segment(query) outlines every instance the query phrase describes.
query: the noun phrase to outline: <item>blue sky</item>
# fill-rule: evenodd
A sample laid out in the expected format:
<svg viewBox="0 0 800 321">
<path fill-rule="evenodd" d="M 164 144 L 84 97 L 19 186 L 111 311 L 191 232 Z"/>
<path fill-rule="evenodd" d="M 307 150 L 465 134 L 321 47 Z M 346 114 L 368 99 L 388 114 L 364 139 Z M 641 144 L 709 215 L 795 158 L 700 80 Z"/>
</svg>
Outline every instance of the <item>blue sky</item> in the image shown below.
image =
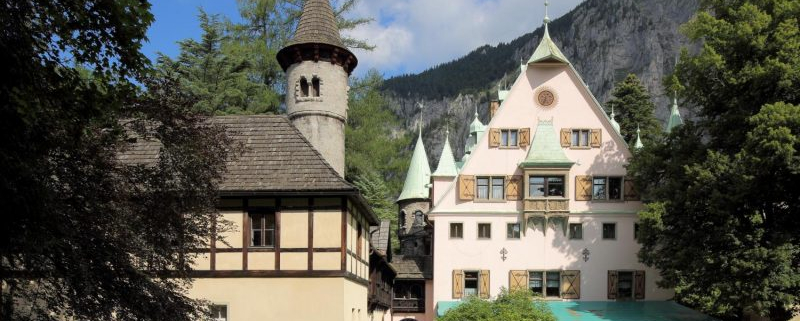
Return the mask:
<svg viewBox="0 0 800 321">
<path fill-rule="evenodd" d="M 361 0 L 352 12 L 354 16 L 375 18 L 376 22 L 348 32 L 353 37 L 364 39 L 378 47 L 370 52 L 355 50 L 360 62 L 355 74 L 362 75 L 370 69 L 377 69 L 388 77 L 405 73 L 418 73 L 432 66 L 450 61 L 466 54 L 481 45 L 508 42 L 540 26 L 544 15 L 543 0 Z M 152 9 L 155 19 L 147 33 L 149 40 L 143 47 L 143 52 L 154 61 L 158 52 L 174 57 L 179 53 L 177 41 L 189 38 L 199 39 L 201 32 L 197 18 L 200 6 L 210 14 L 218 14 L 238 22 L 239 16 L 235 0 L 152 0 Z M 568 12 L 584 0 L 551 0 L 550 17 L 554 19 Z"/>
</svg>

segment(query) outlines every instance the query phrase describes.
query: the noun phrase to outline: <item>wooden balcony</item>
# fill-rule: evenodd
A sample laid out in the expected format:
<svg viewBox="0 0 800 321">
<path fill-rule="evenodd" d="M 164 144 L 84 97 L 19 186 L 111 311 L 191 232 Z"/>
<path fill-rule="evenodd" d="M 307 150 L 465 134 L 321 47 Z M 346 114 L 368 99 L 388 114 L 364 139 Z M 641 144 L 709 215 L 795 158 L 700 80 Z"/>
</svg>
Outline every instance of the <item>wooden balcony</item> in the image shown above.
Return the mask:
<svg viewBox="0 0 800 321">
<path fill-rule="evenodd" d="M 524 199 L 524 211 L 527 213 L 553 214 L 564 213 L 569 213 L 569 199 L 563 198 L 540 198 L 538 199 Z"/>
<path fill-rule="evenodd" d="M 417 313 L 425 313 L 425 302 L 424 298 L 413 298 L 409 299 L 401 298 L 395 298 L 393 301 L 392 308 L 394 312 Z"/>
</svg>

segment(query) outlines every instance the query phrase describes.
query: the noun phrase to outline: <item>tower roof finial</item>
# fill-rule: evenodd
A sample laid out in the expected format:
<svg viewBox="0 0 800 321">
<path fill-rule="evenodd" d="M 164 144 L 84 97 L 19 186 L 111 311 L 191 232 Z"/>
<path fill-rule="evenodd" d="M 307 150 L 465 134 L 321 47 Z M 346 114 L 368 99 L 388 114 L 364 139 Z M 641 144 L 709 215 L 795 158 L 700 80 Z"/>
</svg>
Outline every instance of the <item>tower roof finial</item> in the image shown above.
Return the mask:
<svg viewBox="0 0 800 321">
<path fill-rule="evenodd" d="M 419 106 L 420 112 L 418 128 L 419 132 L 419 136 L 420 138 L 422 134 L 423 118 L 422 111 L 423 113 L 424 106 L 422 103 L 418 102 L 417 103 L 418 108 Z"/>
</svg>

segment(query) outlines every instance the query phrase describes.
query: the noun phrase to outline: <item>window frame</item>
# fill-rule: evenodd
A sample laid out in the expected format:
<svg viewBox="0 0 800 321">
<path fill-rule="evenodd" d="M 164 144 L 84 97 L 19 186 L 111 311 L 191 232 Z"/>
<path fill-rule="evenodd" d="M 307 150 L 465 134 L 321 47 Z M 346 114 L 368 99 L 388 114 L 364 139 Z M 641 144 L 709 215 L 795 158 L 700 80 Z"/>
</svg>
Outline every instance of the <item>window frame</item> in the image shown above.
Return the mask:
<svg viewBox="0 0 800 321">
<path fill-rule="evenodd" d="M 494 202 L 506 200 L 506 176 L 495 175 L 493 176 L 475 176 L 475 194 L 474 201 Z M 483 179 L 487 179 L 487 185 L 484 186 L 487 188 L 487 198 L 481 198 L 479 193 L 481 186 L 479 181 Z M 494 187 L 500 187 L 501 189 L 499 198 L 496 198 L 494 194 Z M 502 182 L 499 186 L 495 185 L 494 180 L 502 180 Z"/>
<path fill-rule="evenodd" d="M 592 180 L 591 199 L 592 201 L 605 202 L 625 202 L 624 196 L 625 180 L 624 176 L 616 176 L 610 175 L 608 176 L 591 176 Z M 611 196 L 611 179 L 619 179 L 619 197 L 612 199 Z M 601 179 L 605 181 L 602 185 L 604 189 L 604 198 L 596 198 L 595 187 L 601 185 L 594 182 Z"/>
<path fill-rule="evenodd" d="M 477 230 L 476 239 L 479 240 L 491 240 L 492 228 L 492 224 L 489 222 L 479 222 L 475 225 L 477 225 Z M 488 224 L 488 236 L 481 236 L 481 227 L 483 226 L 487 226 Z"/>
<path fill-rule="evenodd" d="M 464 284 L 463 289 L 463 297 L 465 298 L 472 295 L 476 296 L 480 296 L 480 270 L 463 270 L 464 276 L 463 275 L 464 281 L 463 279 Z M 468 290 L 467 284 L 468 280 L 473 280 L 470 278 L 468 278 L 468 274 L 469 274 L 474 272 L 475 276 L 475 293 L 473 294 L 467 294 L 467 288 Z"/>
<path fill-rule="evenodd" d="M 228 304 L 216 303 L 211 303 L 208 308 L 209 308 L 209 313 L 212 321 L 226 321 L 230 320 L 229 315 L 228 307 L 229 305 Z M 218 317 L 214 315 L 214 307 L 223 309 L 219 311 L 224 311 L 224 317 Z"/>
<path fill-rule="evenodd" d="M 519 148 L 519 129 L 513 128 L 515 129 L 507 128 L 500 128 L 500 137 L 501 135 L 500 141 L 499 148 Z M 515 144 L 511 145 L 511 141 L 512 133 L 516 137 L 514 140 Z M 505 142 L 504 138 L 505 136 Z"/>
<path fill-rule="evenodd" d="M 613 241 L 617 240 L 617 222 L 602 222 L 601 225 L 601 240 L 604 240 Z M 607 238 L 605 234 L 605 226 L 607 225 L 613 225 L 614 229 L 613 230 L 613 234 L 614 234 L 612 238 Z"/>
<path fill-rule="evenodd" d="M 579 149 L 591 149 L 591 134 L 592 130 L 587 128 L 571 128 L 570 131 L 570 148 Z M 581 139 L 585 137 L 583 137 L 582 133 L 586 133 L 585 140 L 585 145 L 581 144 Z M 577 133 L 578 145 L 574 144 L 575 142 L 574 138 Z"/>
<path fill-rule="evenodd" d="M 449 239 L 464 239 L 464 223 L 462 222 L 450 222 L 449 225 L 450 229 L 449 230 Z M 456 237 L 454 236 L 453 235 L 453 227 L 456 226 L 456 225 L 460 227 L 460 235 Z"/>
<path fill-rule="evenodd" d="M 568 223 L 568 239 L 571 240 L 583 240 L 583 224 L 582 222 L 578 222 L 576 223 Z M 580 237 L 574 237 L 572 226 L 579 226 L 580 228 Z"/>
<path fill-rule="evenodd" d="M 566 175 L 550 174 L 528 174 L 526 178 L 527 180 L 527 199 L 552 198 L 567 198 L 568 193 L 567 186 L 568 184 Z M 562 196 L 553 196 L 549 195 L 550 186 L 549 178 L 561 178 L 562 192 Z M 544 195 L 530 195 L 533 190 L 532 185 L 533 178 L 543 178 L 543 185 Z"/>
<path fill-rule="evenodd" d="M 527 287 L 534 295 L 538 294 L 542 298 L 546 300 L 554 300 L 561 299 L 562 297 L 561 289 L 562 285 L 562 270 L 528 270 L 528 283 Z M 548 275 L 556 274 L 558 282 L 557 292 L 557 296 L 548 296 L 547 293 L 548 285 L 547 287 Z M 530 284 L 533 279 L 532 274 L 537 273 L 541 276 L 541 290 L 537 293 L 536 291 L 532 290 Z"/>
<path fill-rule="evenodd" d="M 522 224 L 518 223 L 507 222 L 506 225 L 506 239 L 509 240 L 520 240 L 521 238 L 521 225 Z M 513 227 L 512 226 L 516 226 L 517 229 L 515 233 L 515 237 L 512 232 L 514 231 L 510 229 Z"/>
<path fill-rule="evenodd" d="M 248 246 L 254 248 L 275 248 L 276 244 L 277 225 L 276 222 L 275 213 L 267 211 L 250 211 L 247 213 L 249 222 L 248 231 L 250 241 Z M 260 217 L 260 224 L 259 228 L 255 228 L 254 224 L 254 216 Z M 261 233 L 259 245 L 255 243 L 255 235 L 257 231 Z M 272 216 L 272 224 L 270 229 L 267 225 L 267 217 Z M 271 231 L 271 237 L 270 242 L 267 242 L 268 239 L 266 235 L 268 231 Z"/>
</svg>

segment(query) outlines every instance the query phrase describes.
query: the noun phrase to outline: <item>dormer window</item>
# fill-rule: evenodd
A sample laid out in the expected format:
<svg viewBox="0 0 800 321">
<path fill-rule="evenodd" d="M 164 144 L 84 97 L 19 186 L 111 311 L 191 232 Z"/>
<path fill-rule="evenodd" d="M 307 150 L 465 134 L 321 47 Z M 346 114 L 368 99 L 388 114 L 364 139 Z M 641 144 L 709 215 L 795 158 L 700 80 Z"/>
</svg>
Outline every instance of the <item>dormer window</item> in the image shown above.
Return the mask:
<svg viewBox="0 0 800 321">
<path fill-rule="evenodd" d="M 305 77 L 301 77 L 300 82 L 300 97 L 308 97 L 309 95 L 309 84 L 306 78 Z"/>
<path fill-rule="evenodd" d="M 320 97 L 320 79 L 316 76 L 312 78 L 312 84 L 311 93 L 312 97 Z"/>
</svg>

